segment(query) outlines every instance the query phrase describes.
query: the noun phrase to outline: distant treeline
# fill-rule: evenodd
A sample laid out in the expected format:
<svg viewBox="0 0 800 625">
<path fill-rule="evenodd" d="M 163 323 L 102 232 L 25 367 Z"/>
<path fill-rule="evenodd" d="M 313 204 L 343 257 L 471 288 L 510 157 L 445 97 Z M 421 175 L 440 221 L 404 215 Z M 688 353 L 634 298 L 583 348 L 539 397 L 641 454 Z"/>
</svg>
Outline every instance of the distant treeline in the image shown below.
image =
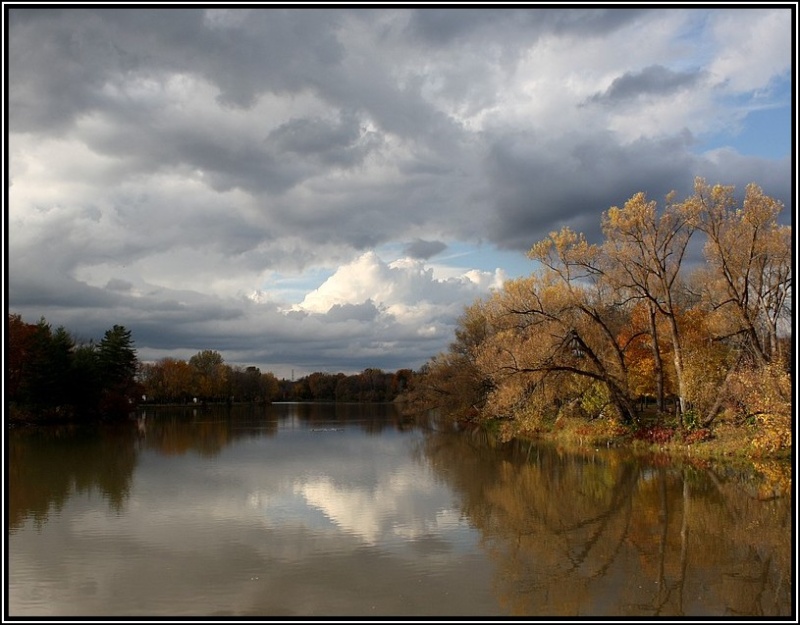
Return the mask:
<svg viewBox="0 0 800 625">
<path fill-rule="evenodd" d="M 138 378 L 144 389 L 145 401 L 157 403 L 207 403 L 293 401 L 323 401 L 376 402 L 391 401 L 407 387 L 412 375 L 412 370 L 401 370 L 395 373 L 386 373 L 379 369 L 368 368 L 360 373 L 352 375 L 316 372 L 295 380 L 278 379 L 272 372 L 262 372 L 255 366 L 242 367 L 228 365 L 218 351 L 202 350 L 188 360 L 169 358 L 141 365 Z"/>
<path fill-rule="evenodd" d="M 262 373 L 258 367 L 233 366 L 226 363 L 219 351 L 202 350 L 188 360 L 165 358 L 148 364 L 138 360 L 130 330 L 118 324 L 109 329 L 97 344 L 92 340 L 80 342 L 62 326 L 55 329 L 42 317 L 37 324 L 26 323 L 18 313 L 8 316 L 7 377 L 6 398 L 11 420 L 117 418 L 126 416 L 140 404 L 249 403 L 268 403 L 274 401 L 316 401 L 375 402 L 392 401 L 408 387 L 413 375 L 410 369 L 389 373 L 371 367 L 355 375 L 316 372 L 295 380 L 278 379 L 271 371 Z"/>
<path fill-rule="evenodd" d="M 414 373 L 409 369 L 402 369 L 392 373 L 373 368 L 367 368 L 360 373 L 353 375 L 321 373 L 317 372 L 301 378 L 294 382 L 281 381 L 282 397 L 298 401 L 334 401 L 357 402 L 375 402 L 392 401 L 410 386 Z"/>
</svg>

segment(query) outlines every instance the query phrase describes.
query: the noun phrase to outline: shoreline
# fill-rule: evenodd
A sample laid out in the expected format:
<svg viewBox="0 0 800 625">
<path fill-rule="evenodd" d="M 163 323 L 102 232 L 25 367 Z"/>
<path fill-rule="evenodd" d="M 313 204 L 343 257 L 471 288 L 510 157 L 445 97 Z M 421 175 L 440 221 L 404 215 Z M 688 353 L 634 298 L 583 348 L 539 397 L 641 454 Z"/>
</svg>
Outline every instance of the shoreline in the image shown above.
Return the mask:
<svg viewBox="0 0 800 625">
<path fill-rule="evenodd" d="M 494 428 L 501 437 L 511 437 L 556 444 L 571 449 L 610 447 L 628 449 L 635 453 L 652 453 L 665 454 L 676 459 L 729 463 L 770 461 L 791 462 L 794 456 L 792 441 L 773 449 L 760 443 L 759 429 L 753 426 L 735 425 L 724 420 L 717 423 L 711 429 L 684 430 L 664 424 L 644 423 L 637 428 L 625 427 L 601 418 L 590 421 L 574 418 L 560 417 L 549 427 L 532 430 L 520 429 L 512 432 L 510 426 Z"/>
</svg>

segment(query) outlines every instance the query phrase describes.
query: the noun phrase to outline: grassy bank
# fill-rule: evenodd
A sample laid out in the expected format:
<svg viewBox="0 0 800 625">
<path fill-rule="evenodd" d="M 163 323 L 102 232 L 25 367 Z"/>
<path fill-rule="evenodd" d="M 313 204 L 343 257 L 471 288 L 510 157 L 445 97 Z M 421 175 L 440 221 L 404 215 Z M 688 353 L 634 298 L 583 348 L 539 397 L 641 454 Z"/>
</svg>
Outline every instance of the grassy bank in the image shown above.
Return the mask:
<svg viewBox="0 0 800 625">
<path fill-rule="evenodd" d="M 682 433 L 677 427 L 673 430 L 664 424 L 651 422 L 632 427 L 623 427 L 611 420 L 599 418 L 588 422 L 584 419 L 562 417 L 533 430 L 516 430 L 512 436 L 508 423 L 495 429 L 503 437 L 513 436 L 518 439 L 540 441 L 551 444 L 568 453 L 592 455 L 606 448 L 615 448 L 636 456 L 649 458 L 653 462 L 708 471 L 716 480 L 721 475 L 747 476 L 746 484 L 755 498 L 763 501 L 790 496 L 794 491 L 791 439 L 778 449 L 764 448 L 763 433 L 755 426 L 744 426 L 724 420 L 716 424 L 711 433 L 698 436 L 690 432 Z"/>
<path fill-rule="evenodd" d="M 654 413 L 643 416 L 637 424 L 623 425 L 616 419 L 602 417 L 590 420 L 561 414 L 557 418 L 540 420 L 533 428 L 511 421 L 493 426 L 503 438 L 518 437 L 547 440 L 567 447 L 625 447 L 645 453 L 666 453 L 672 456 L 682 456 L 709 460 L 730 461 L 790 460 L 792 456 L 792 431 L 787 428 L 779 430 L 762 422 L 741 423 L 721 416 L 710 428 L 684 428 L 674 419 L 659 417 Z"/>
</svg>

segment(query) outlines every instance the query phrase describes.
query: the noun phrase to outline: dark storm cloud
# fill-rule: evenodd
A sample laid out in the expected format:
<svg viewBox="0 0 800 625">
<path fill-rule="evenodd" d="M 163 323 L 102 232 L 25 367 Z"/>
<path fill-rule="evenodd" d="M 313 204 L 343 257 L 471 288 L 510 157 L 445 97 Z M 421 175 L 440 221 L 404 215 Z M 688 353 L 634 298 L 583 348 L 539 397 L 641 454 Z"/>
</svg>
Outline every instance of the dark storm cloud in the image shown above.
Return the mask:
<svg viewBox="0 0 800 625">
<path fill-rule="evenodd" d="M 595 241 L 600 237 L 600 214 L 613 206 L 621 206 L 636 193 L 642 191 L 662 204 L 667 193 L 675 190 L 681 199 L 691 195 L 696 176 L 705 177 L 710 184 L 734 185 L 742 195 L 747 184 L 757 182 L 767 194 L 781 200 L 787 208 L 784 218 L 790 213 L 792 204 L 790 181 L 785 174 L 787 163 L 742 156 L 730 149 L 706 156 L 693 155 L 690 150 L 693 139 L 686 133 L 659 140 L 640 140 L 626 146 L 619 146 L 607 134 L 599 133 L 593 136 L 585 135 L 563 138 L 559 146 L 548 145 L 543 149 L 532 134 L 499 139 L 489 154 L 487 165 L 494 191 L 496 215 L 487 236 L 500 246 L 525 251 L 550 232 L 568 226 Z"/>
<path fill-rule="evenodd" d="M 438 254 L 447 249 L 447 245 L 440 241 L 432 241 L 417 239 L 405 247 L 405 255 L 418 259 L 428 259 Z"/>
<path fill-rule="evenodd" d="M 510 136 L 497 141 L 489 155 L 487 165 L 495 195 L 497 217 L 488 236 L 499 245 L 524 251 L 551 231 L 567 226 L 585 233 L 589 238 L 596 239 L 600 231 L 600 213 L 615 205 L 621 205 L 635 193 L 644 190 L 653 198 L 661 198 L 672 189 L 689 194 L 698 162 L 687 150 L 688 137 L 681 136 L 659 141 L 640 141 L 625 147 L 615 144 L 608 135 L 600 133 L 593 136 L 564 137 L 558 145 L 540 145 L 534 135 Z"/>
<path fill-rule="evenodd" d="M 476 36 L 503 31 L 507 37 L 537 37 L 549 33 L 591 36 L 600 36 L 613 31 L 631 22 L 642 14 L 642 10 L 632 9 L 538 9 L 534 8 L 502 9 L 488 7 L 481 9 L 435 9 L 425 8 L 415 9 L 409 22 L 409 30 L 426 43 L 436 46 L 451 44 L 461 39 L 467 40 Z"/>
<path fill-rule="evenodd" d="M 702 72 L 676 72 L 660 65 L 651 65 L 638 72 L 628 72 L 614 80 L 608 89 L 601 94 L 596 94 L 589 99 L 590 102 L 613 104 L 628 101 L 643 96 L 663 96 L 672 94 L 680 90 L 692 88 L 706 75 Z"/>
<path fill-rule="evenodd" d="M 167 71 L 201 76 L 220 88 L 219 101 L 235 107 L 249 107 L 260 92 L 292 92 L 305 88 L 341 57 L 341 46 L 336 38 L 337 11 L 292 11 L 264 8 L 233 14 L 224 10 L 207 13 L 201 9 L 137 9 L 59 10 L 14 8 L 10 10 L 9 60 L 14 69 L 10 73 L 15 86 L 10 102 L 12 127 L 17 130 L 34 130 L 65 127 L 81 113 L 97 109 L 107 102 L 101 88 L 122 78 L 157 76 Z"/>
<path fill-rule="evenodd" d="M 43 314 L 49 317 L 45 311 L 57 308 L 74 308 L 79 310 L 96 309 L 103 311 L 114 306 L 119 299 L 116 295 L 107 291 L 55 273 L 50 276 L 36 272 L 15 271 L 7 280 L 8 295 L 12 312 L 26 312 L 37 319 Z"/>
<path fill-rule="evenodd" d="M 318 118 L 294 118 L 270 132 L 265 141 L 268 147 L 276 156 L 285 158 L 289 153 L 300 158 L 312 158 L 325 165 L 351 167 L 363 161 L 378 141 L 374 133 L 363 142 L 364 135 L 363 126 L 355 115 L 341 115 L 338 120 L 331 121 Z"/>
</svg>

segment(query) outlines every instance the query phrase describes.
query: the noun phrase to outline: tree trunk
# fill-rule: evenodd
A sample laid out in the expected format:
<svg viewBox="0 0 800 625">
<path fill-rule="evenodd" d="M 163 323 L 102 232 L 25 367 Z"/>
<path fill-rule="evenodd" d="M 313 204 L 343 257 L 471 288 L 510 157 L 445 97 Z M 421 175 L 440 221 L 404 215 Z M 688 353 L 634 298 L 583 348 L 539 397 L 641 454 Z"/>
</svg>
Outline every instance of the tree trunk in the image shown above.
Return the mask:
<svg viewBox="0 0 800 625">
<path fill-rule="evenodd" d="M 683 426 L 683 416 L 687 409 L 687 404 L 683 370 L 683 365 L 682 350 L 679 338 L 679 332 L 675 316 L 672 313 L 669 317 L 672 343 L 673 345 L 673 354 L 676 377 L 678 388 L 678 396 L 677 409 L 680 425 Z"/>
<path fill-rule="evenodd" d="M 658 411 L 663 413 L 665 410 L 664 379 L 664 372 L 663 361 L 660 354 L 657 332 L 656 321 L 656 311 L 652 301 L 649 306 L 649 318 L 650 330 L 652 338 L 652 343 L 651 343 L 656 372 L 656 396 Z"/>
</svg>

